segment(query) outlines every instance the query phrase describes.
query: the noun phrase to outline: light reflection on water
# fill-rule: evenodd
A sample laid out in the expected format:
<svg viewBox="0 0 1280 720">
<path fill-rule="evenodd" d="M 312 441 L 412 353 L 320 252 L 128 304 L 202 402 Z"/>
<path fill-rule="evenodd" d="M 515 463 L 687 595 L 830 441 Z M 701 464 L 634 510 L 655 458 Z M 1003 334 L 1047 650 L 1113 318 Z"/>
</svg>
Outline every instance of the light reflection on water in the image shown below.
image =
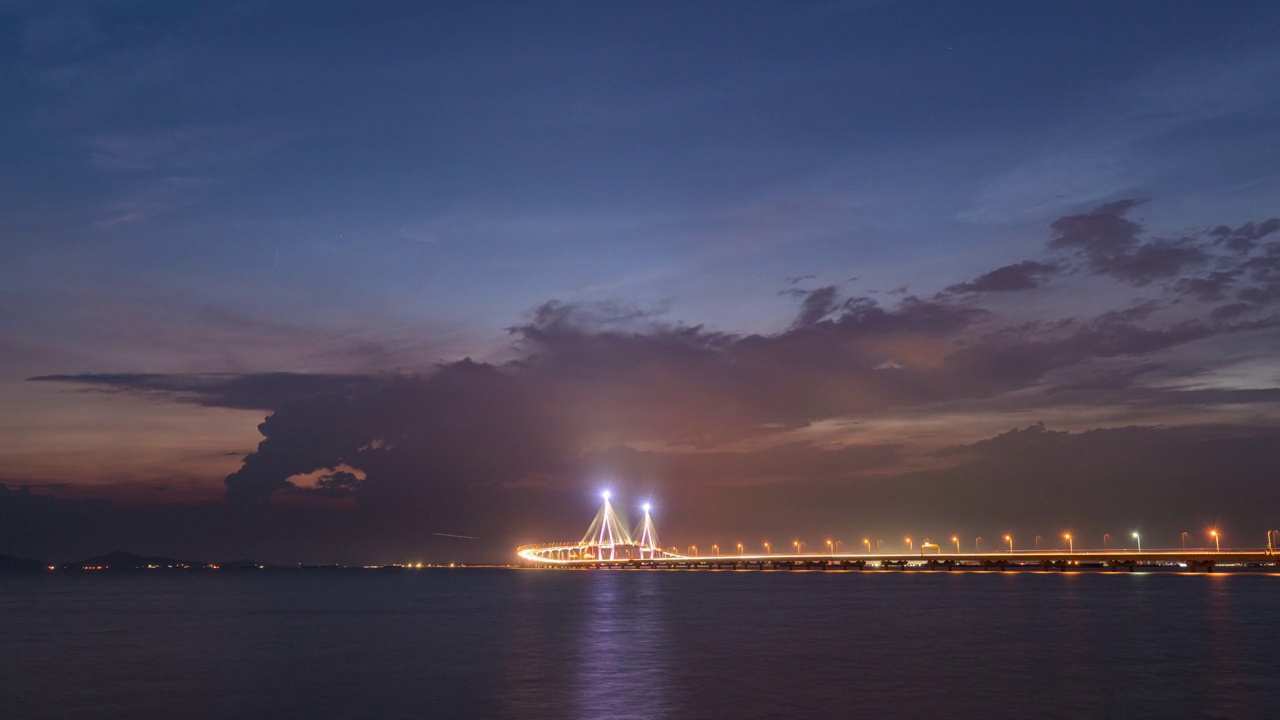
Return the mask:
<svg viewBox="0 0 1280 720">
<path fill-rule="evenodd" d="M 0 718 L 307 718 L 637 718 L 1058 717 L 1273 718 L 1280 707 L 1279 575 L 1075 573 L 468 571 L 97 575 L 0 579 Z"/>
<path fill-rule="evenodd" d="M 578 646 L 570 670 L 574 710 L 570 716 L 584 720 L 666 718 L 669 713 L 669 697 L 665 691 L 672 683 L 670 659 L 665 656 L 671 647 L 666 638 L 668 627 L 663 614 L 664 595 L 657 591 L 662 582 L 661 573 L 636 573 L 634 579 L 621 572 L 604 572 L 591 579 L 583 619 L 577 628 Z"/>
</svg>

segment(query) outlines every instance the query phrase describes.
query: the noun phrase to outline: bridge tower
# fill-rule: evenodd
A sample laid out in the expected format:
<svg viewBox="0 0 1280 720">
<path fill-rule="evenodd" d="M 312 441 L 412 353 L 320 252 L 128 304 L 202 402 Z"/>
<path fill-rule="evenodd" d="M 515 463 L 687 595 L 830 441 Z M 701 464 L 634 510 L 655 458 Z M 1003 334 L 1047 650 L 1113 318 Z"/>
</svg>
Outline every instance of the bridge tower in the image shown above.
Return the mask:
<svg viewBox="0 0 1280 720">
<path fill-rule="evenodd" d="M 582 541 L 583 546 L 593 546 L 596 550 L 596 559 L 616 560 L 616 546 L 627 546 L 634 545 L 628 533 L 610 502 L 611 493 L 607 490 L 602 493 L 603 505 L 588 529 Z M 608 557 L 604 557 L 607 551 Z"/>
<path fill-rule="evenodd" d="M 639 545 L 639 549 L 640 559 L 646 559 L 646 553 L 649 560 L 657 556 L 659 546 L 655 527 L 650 512 L 652 507 L 648 502 L 643 505 L 644 516 L 640 532 Z"/>
</svg>

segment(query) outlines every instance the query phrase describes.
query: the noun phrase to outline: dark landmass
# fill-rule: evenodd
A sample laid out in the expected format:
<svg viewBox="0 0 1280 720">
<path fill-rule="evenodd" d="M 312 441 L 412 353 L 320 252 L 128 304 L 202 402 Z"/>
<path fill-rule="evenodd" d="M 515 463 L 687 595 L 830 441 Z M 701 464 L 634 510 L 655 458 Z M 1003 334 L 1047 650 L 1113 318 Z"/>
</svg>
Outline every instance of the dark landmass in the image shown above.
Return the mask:
<svg viewBox="0 0 1280 720">
<path fill-rule="evenodd" d="M 202 569 L 211 566 L 207 563 L 161 556 L 145 556 L 123 551 L 115 551 L 75 562 L 65 563 L 60 567 L 65 570 L 78 570 L 95 569 L 109 570 L 136 569 L 155 569 L 159 568 L 172 569 Z"/>
<path fill-rule="evenodd" d="M 39 561 L 5 555 L 0 555 L 0 573 L 19 573 L 45 571 L 49 565 Z"/>
<path fill-rule="evenodd" d="M 284 565 L 261 562 L 250 558 L 237 559 L 220 562 L 211 562 L 162 556 L 148 556 L 119 550 L 75 561 L 58 564 L 0 554 L 0 574 L 45 572 L 55 569 L 63 571 L 114 571 L 148 569 L 187 570 L 318 570 L 380 569 L 397 570 L 466 567 L 452 564 L 402 565 L 398 564 L 351 566 L 335 564 L 310 564 Z M 507 565 L 472 567 L 512 567 Z"/>
<path fill-rule="evenodd" d="M 215 564 L 222 569 L 277 569 L 282 566 L 259 562 L 253 559 L 246 558 L 242 559 L 229 560 Z"/>
</svg>

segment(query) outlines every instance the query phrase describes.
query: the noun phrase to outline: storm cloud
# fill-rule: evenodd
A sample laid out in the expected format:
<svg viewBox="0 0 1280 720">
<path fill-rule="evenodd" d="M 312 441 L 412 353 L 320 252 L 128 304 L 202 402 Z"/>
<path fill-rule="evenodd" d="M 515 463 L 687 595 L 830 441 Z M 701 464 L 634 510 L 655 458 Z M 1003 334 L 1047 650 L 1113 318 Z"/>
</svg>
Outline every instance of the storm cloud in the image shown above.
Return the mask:
<svg viewBox="0 0 1280 720">
<path fill-rule="evenodd" d="M 757 503 L 726 501 L 726 507 L 759 519 L 759 503 L 789 491 L 850 503 L 860 494 L 903 514 L 924 497 L 958 504 L 971 497 L 999 496 L 1006 511 L 1053 496 L 1040 483 L 1020 485 L 1014 469 L 1049 474 L 1079 490 L 1056 502 L 1064 515 L 1084 515 L 1100 492 L 1135 504 L 1148 494 L 1174 492 L 1193 502 L 1187 467 L 1202 473 L 1242 472 L 1242 484 L 1277 464 L 1277 394 L 1266 377 L 1249 377 L 1258 346 L 1278 350 L 1280 257 L 1267 221 L 1191 234 L 1177 241 L 1154 239 L 1128 215 L 1141 204 L 1127 199 L 1063 217 L 1050 224 L 1045 257 L 1008 264 L 928 298 L 907 294 L 890 304 L 831 286 L 786 291 L 798 301 L 793 320 L 776 333 L 739 334 L 668 320 L 662 312 L 622 304 L 547 301 L 509 329 L 509 359 L 497 361 L 456 360 L 413 373 L 341 374 L 258 373 L 211 375 L 101 374 L 38 376 L 32 380 L 209 407 L 265 410 L 260 443 L 225 480 L 228 513 L 326 517 L 359 516 L 374 536 L 413 537 L 423 527 L 456 529 L 464 517 L 467 535 L 485 536 L 488 558 L 529 528 L 528 511 L 554 522 L 570 516 L 561 504 L 589 483 L 607 480 L 689 505 L 671 516 L 677 527 L 696 509 L 716 515 L 713 526 L 729 527 L 728 510 L 713 510 L 724 493 Z M 1026 316 L 994 301 L 1008 293 L 1070 292 L 1072 257 L 1091 274 L 1152 293 L 1091 315 Z M 1210 453 L 1170 475 L 1170 448 Z M 1127 469 L 1118 474 L 1078 460 L 1082 452 Z M 1006 417 L 1045 421 L 1010 433 Z M 1247 473 L 1226 450 L 1234 446 L 1253 460 Z M 1254 355 L 1239 355 L 1237 339 L 1248 336 Z M 957 418 L 946 430 L 930 418 Z"/>
</svg>

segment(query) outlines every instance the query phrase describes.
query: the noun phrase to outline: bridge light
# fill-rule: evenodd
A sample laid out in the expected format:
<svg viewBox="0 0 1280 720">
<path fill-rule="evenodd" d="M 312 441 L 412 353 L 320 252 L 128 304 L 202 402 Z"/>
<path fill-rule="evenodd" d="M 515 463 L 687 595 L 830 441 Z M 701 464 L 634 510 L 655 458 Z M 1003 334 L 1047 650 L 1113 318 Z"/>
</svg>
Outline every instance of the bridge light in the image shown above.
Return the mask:
<svg viewBox="0 0 1280 720">
<path fill-rule="evenodd" d="M 611 496 L 611 491 L 606 489 L 606 490 L 602 491 L 601 496 L 605 501 L 609 500 Z"/>
<path fill-rule="evenodd" d="M 646 513 L 650 512 L 651 508 L 651 507 L 650 503 L 645 502 L 642 507 L 644 511 Z"/>
</svg>

